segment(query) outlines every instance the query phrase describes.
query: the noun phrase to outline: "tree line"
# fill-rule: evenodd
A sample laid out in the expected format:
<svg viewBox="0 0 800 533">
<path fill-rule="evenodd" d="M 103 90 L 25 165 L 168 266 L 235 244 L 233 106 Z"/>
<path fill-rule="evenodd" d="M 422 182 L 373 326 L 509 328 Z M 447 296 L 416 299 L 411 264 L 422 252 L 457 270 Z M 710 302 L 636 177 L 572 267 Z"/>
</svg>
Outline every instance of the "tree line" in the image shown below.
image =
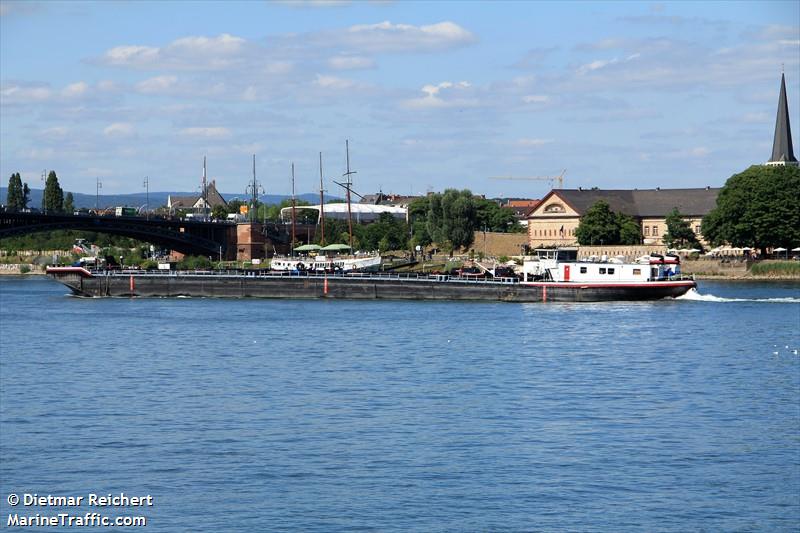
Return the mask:
<svg viewBox="0 0 800 533">
<path fill-rule="evenodd" d="M 718 195 L 715 208 L 702 218 L 701 230 L 705 240 L 714 246 L 728 244 L 739 247 L 748 246 L 758 248 L 765 255 L 767 248 L 783 247 L 790 248 L 800 246 L 800 168 L 793 166 L 773 166 L 755 165 L 742 172 L 730 177 Z M 606 202 L 598 201 L 583 216 L 576 231 L 576 239 L 580 245 L 606 244 L 611 245 L 634 245 L 643 243 L 640 225 L 630 216 L 612 211 Z M 664 220 L 668 230 L 662 238 L 667 247 L 687 247 L 703 249 L 702 245 L 682 213 L 675 207 Z"/>
<path fill-rule="evenodd" d="M 74 210 L 74 198 L 72 192 L 67 192 L 66 195 L 60 185 L 55 171 L 50 171 L 46 179 L 41 208 L 45 213 L 72 213 Z M 30 202 L 30 189 L 26 181 L 24 184 L 19 173 L 13 173 L 9 179 L 7 191 L 6 205 L 6 209 L 13 211 L 23 211 L 27 209 Z"/>
<path fill-rule="evenodd" d="M 413 200 L 408 207 L 408 222 L 398 219 L 387 213 L 382 214 L 377 221 L 367 225 L 353 224 L 353 238 L 355 248 L 384 251 L 413 249 L 417 246 L 428 247 L 433 245 L 442 250 L 451 252 L 458 249 L 466 249 L 473 244 L 475 231 L 482 230 L 496 232 L 517 232 L 522 230 L 512 210 L 501 207 L 497 202 L 476 196 L 469 190 L 448 189 L 441 193 L 434 193 Z M 317 231 L 310 241 L 317 244 L 349 243 L 349 230 L 347 221 L 325 217 L 325 242 L 321 237 L 321 232 Z M 280 204 L 268 205 L 258 203 L 256 207 L 257 219 L 275 222 L 280 222 L 280 210 L 291 206 L 291 199 L 285 199 Z M 297 220 L 299 224 L 316 224 L 316 215 L 306 210 L 297 210 Z M 227 212 L 238 212 L 240 206 L 245 204 L 241 200 L 228 201 Z M 301 206 L 310 204 L 297 200 L 296 205 Z"/>
</svg>

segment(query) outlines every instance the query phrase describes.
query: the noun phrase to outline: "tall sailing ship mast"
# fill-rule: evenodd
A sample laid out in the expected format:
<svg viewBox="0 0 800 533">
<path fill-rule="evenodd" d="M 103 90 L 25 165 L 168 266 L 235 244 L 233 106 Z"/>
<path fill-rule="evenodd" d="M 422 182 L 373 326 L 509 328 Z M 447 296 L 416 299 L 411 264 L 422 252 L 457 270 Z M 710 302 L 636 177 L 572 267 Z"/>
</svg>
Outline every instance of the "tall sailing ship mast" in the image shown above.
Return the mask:
<svg viewBox="0 0 800 533">
<path fill-rule="evenodd" d="M 346 199 L 348 211 L 348 221 L 349 241 L 349 245 L 352 253 L 353 247 L 352 211 L 351 208 L 351 194 L 352 186 L 351 175 L 358 172 L 350 170 L 349 151 L 349 140 L 346 140 L 346 171 L 343 175 L 346 179 L 345 183 L 333 182 L 346 189 Z"/>
<path fill-rule="evenodd" d="M 324 212 L 324 194 L 323 181 L 322 158 L 322 152 L 320 152 L 319 155 L 320 184 L 320 224 L 321 232 L 320 245 L 325 247 L 325 235 Z"/>
<path fill-rule="evenodd" d="M 294 256 L 294 249 L 296 238 L 296 208 L 295 185 L 295 180 L 294 165 L 293 161 L 291 165 L 292 187 L 292 202 L 291 206 L 292 208 L 291 212 L 292 214 L 291 237 L 291 242 L 290 246 L 291 250 L 291 255 Z"/>
</svg>

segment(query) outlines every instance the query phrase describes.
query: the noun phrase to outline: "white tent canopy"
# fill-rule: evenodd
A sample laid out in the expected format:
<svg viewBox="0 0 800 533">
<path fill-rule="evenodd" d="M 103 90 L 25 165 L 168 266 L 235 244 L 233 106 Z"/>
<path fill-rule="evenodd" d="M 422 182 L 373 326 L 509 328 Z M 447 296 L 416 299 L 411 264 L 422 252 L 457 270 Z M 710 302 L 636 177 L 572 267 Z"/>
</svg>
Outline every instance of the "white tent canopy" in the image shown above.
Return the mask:
<svg viewBox="0 0 800 533">
<path fill-rule="evenodd" d="M 407 208 L 391 206 L 370 204 L 352 203 L 351 206 L 352 217 L 355 222 L 370 222 L 378 219 L 382 213 L 388 213 L 398 219 L 407 220 Z M 332 203 L 323 205 L 325 218 L 344 219 L 348 219 L 348 208 L 346 203 Z M 308 210 L 313 210 L 317 211 L 317 220 L 319 220 L 320 205 L 295 206 L 295 211 Z M 280 216 L 282 221 L 287 222 L 291 221 L 291 206 L 281 209 Z"/>
</svg>

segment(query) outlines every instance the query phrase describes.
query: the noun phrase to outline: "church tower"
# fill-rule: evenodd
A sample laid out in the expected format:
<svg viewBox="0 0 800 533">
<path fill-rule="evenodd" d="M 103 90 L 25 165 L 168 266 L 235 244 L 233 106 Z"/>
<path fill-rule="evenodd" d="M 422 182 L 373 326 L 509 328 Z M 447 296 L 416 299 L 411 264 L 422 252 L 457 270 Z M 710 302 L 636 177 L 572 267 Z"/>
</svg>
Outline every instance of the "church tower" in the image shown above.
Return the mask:
<svg viewBox="0 0 800 533">
<path fill-rule="evenodd" d="M 765 164 L 772 166 L 783 166 L 787 165 L 798 166 L 798 161 L 795 157 L 793 152 L 791 132 L 784 74 L 782 73 L 780 93 L 776 120 L 772 155 L 770 160 Z"/>
</svg>

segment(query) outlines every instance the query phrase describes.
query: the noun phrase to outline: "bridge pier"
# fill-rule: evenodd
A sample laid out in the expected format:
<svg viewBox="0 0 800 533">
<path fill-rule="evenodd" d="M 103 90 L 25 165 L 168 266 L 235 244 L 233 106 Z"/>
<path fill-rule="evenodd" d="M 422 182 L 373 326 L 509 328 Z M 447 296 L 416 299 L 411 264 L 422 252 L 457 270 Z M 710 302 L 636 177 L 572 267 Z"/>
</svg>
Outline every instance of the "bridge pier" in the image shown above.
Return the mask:
<svg viewBox="0 0 800 533">
<path fill-rule="evenodd" d="M 237 224 L 236 239 L 236 261 L 250 261 L 253 259 L 264 259 L 266 256 L 266 240 L 263 231 L 263 224 L 247 222 Z"/>
</svg>

